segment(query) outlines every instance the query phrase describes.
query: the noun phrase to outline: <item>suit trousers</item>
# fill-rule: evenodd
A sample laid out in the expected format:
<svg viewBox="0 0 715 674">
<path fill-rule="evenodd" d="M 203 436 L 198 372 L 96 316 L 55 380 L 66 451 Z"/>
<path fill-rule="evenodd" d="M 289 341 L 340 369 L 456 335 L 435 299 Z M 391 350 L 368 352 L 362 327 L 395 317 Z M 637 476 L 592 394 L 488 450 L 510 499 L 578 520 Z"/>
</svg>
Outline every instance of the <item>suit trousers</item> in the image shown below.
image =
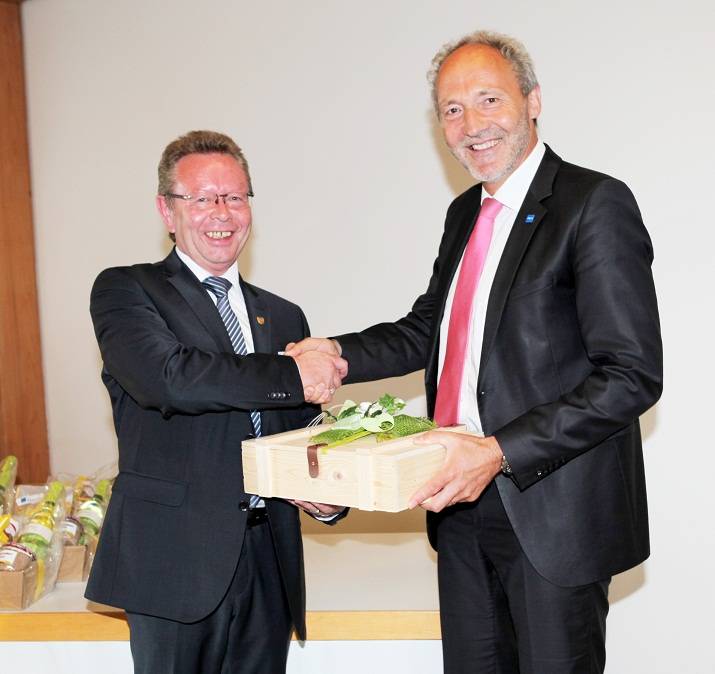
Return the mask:
<svg viewBox="0 0 715 674">
<path fill-rule="evenodd" d="M 525 556 L 511 526 L 494 481 L 475 503 L 459 504 L 444 511 L 437 524 L 438 572 L 444 667 L 445 674 L 600 674 L 605 668 L 605 624 L 608 611 L 608 579 L 584 586 L 559 587 L 540 576 Z"/>
<path fill-rule="evenodd" d="M 263 523 L 247 528 L 241 554 L 230 587 L 218 607 L 206 618 L 194 623 L 186 623 L 134 613 L 127 613 L 130 630 L 130 642 L 135 674 L 284 674 L 286 666 L 292 623 L 271 534 L 270 525 L 267 518 Z M 181 564 L 181 558 L 167 561 L 167 574 L 171 563 Z"/>
</svg>

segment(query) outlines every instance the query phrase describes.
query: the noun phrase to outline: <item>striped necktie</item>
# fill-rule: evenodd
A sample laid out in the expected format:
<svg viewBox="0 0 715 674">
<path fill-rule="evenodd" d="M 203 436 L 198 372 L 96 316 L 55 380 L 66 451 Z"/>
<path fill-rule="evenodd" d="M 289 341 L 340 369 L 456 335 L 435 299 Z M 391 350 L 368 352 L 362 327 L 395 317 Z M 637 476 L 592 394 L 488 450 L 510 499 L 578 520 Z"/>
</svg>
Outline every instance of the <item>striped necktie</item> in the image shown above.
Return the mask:
<svg viewBox="0 0 715 674">
<path fill-rule="evenodd" d="M 248 353 L 244 336 L 237 318 L 229 303 L 228 294 L 232 284 L 228 279 L 221 277 L 209 276 L 201 284 L 216 296 L 217 302 L 217 308 L 226 328 L 235 353 L 239 355 L 244 355 Z M 251 409 L 250 416 L 255 436 L 260 437 L 262 432 L 260 411 Z M 262 504 L 260 496 L 250 495 L 249 507 L 254 508 Z"/>
</svg>

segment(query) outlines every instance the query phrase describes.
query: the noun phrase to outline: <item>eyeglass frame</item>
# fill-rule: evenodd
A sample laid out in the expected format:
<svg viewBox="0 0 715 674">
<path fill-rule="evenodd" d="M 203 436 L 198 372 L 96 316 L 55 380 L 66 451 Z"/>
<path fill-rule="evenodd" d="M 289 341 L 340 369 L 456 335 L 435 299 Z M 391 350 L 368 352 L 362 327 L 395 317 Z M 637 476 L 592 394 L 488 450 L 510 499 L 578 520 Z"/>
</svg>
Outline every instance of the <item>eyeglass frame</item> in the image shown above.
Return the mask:
<svg viewBox="0 0 715 674">
<path fill-rule="evenodd" d="M 186 202 L 191 202 L 192 199 L 198 198 L 197 195 L 172 193 L 168 192 L 163 195 L 166 198 L 173 198 L 180 199 Z M 239 192 L 230 192 L 222 194 L 214 193 L 215 199 L 213 203 L 216 207 L 219 205 L 219 199 L 223 199 L 224 207 L 225 205 L 227 209 L 232 207 L 227 203 L 226 198 L 231 195 L 234 194 L 241 196 Z M 249 205 L 248 199 L 254 196 L 253 190 L 249 190 L 245 196 L 245 201 L 241 201 L 241 205 Z M 209 192 L 206 196 L 210 196 Z"/>
</svg>

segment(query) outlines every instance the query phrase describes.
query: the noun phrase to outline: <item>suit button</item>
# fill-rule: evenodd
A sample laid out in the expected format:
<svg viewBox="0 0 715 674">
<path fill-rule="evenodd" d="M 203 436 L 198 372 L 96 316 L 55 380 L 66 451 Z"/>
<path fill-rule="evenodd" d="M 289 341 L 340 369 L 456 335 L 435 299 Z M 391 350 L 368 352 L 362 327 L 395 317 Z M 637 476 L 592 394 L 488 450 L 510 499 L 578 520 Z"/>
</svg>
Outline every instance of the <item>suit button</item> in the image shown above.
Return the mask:
<svg viewBox="0 0 715 674">
<path fill-rule="evenodd" d="M 486 392 L 482 390 L 482 391 L 479 392 L 479 396 L 482 397 L 486 395 Z"/>
<path fill-rule="evenodd" d="M 290 398 L 291 397 L 291 393 L 290 392 L 286 392 L 285 395 L 286 398 Z"/>
<path fill-rule="evenodd" d="M 240 511 L 244 512 L 248 511 L 249 507 L 249 502 L 245 501 L 241 501 L 238 505 Z"/>
<path fill-rule="evenodd" d="M 541 472 L 543 471 L 537 471 L 536 475 L 538 476 L 536 477 L 541 477 L 543 473 Z"/>
<path fill-rule="evenodd" d="M 267 394 L 268 399 L 272 399 L 271 400 L 275 399 L 276 395 L 274 392 L 271 392 Z"/>
</svg>

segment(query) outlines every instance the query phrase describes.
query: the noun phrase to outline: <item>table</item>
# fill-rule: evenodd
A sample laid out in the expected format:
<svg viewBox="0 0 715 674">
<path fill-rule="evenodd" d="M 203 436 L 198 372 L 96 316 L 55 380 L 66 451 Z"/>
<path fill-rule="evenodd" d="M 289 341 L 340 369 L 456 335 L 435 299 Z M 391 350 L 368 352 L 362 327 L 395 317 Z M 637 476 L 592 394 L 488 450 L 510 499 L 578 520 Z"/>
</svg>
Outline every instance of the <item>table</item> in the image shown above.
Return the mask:
<svg viewBox="0 0 715 674">
<path fill-rule="evenodd" d="M 436 557 L 423 533 L 357 534 L 328 533 L 304 535 L 307 596 L 308 643 L 291 643 L 288 671 L 292 674 L 331 672 L 350 674 L 369 670 L 434 674 L 441 671 L 440 639 L 436 574 Z M 83 598 L 84 583 L 63 583 L 36 604 L 21 612 L 0 612 L 0 661 L 5 665 L 23 667 L 24 674 L 35 674 L 28 666 L 37 667 L 37 674 L 48 672 L 77 674 L 96 670 L 99 659 L 104 674 L 131 671 L 127 625 L 122 611 L 90 603 Z"/>
</svg>

